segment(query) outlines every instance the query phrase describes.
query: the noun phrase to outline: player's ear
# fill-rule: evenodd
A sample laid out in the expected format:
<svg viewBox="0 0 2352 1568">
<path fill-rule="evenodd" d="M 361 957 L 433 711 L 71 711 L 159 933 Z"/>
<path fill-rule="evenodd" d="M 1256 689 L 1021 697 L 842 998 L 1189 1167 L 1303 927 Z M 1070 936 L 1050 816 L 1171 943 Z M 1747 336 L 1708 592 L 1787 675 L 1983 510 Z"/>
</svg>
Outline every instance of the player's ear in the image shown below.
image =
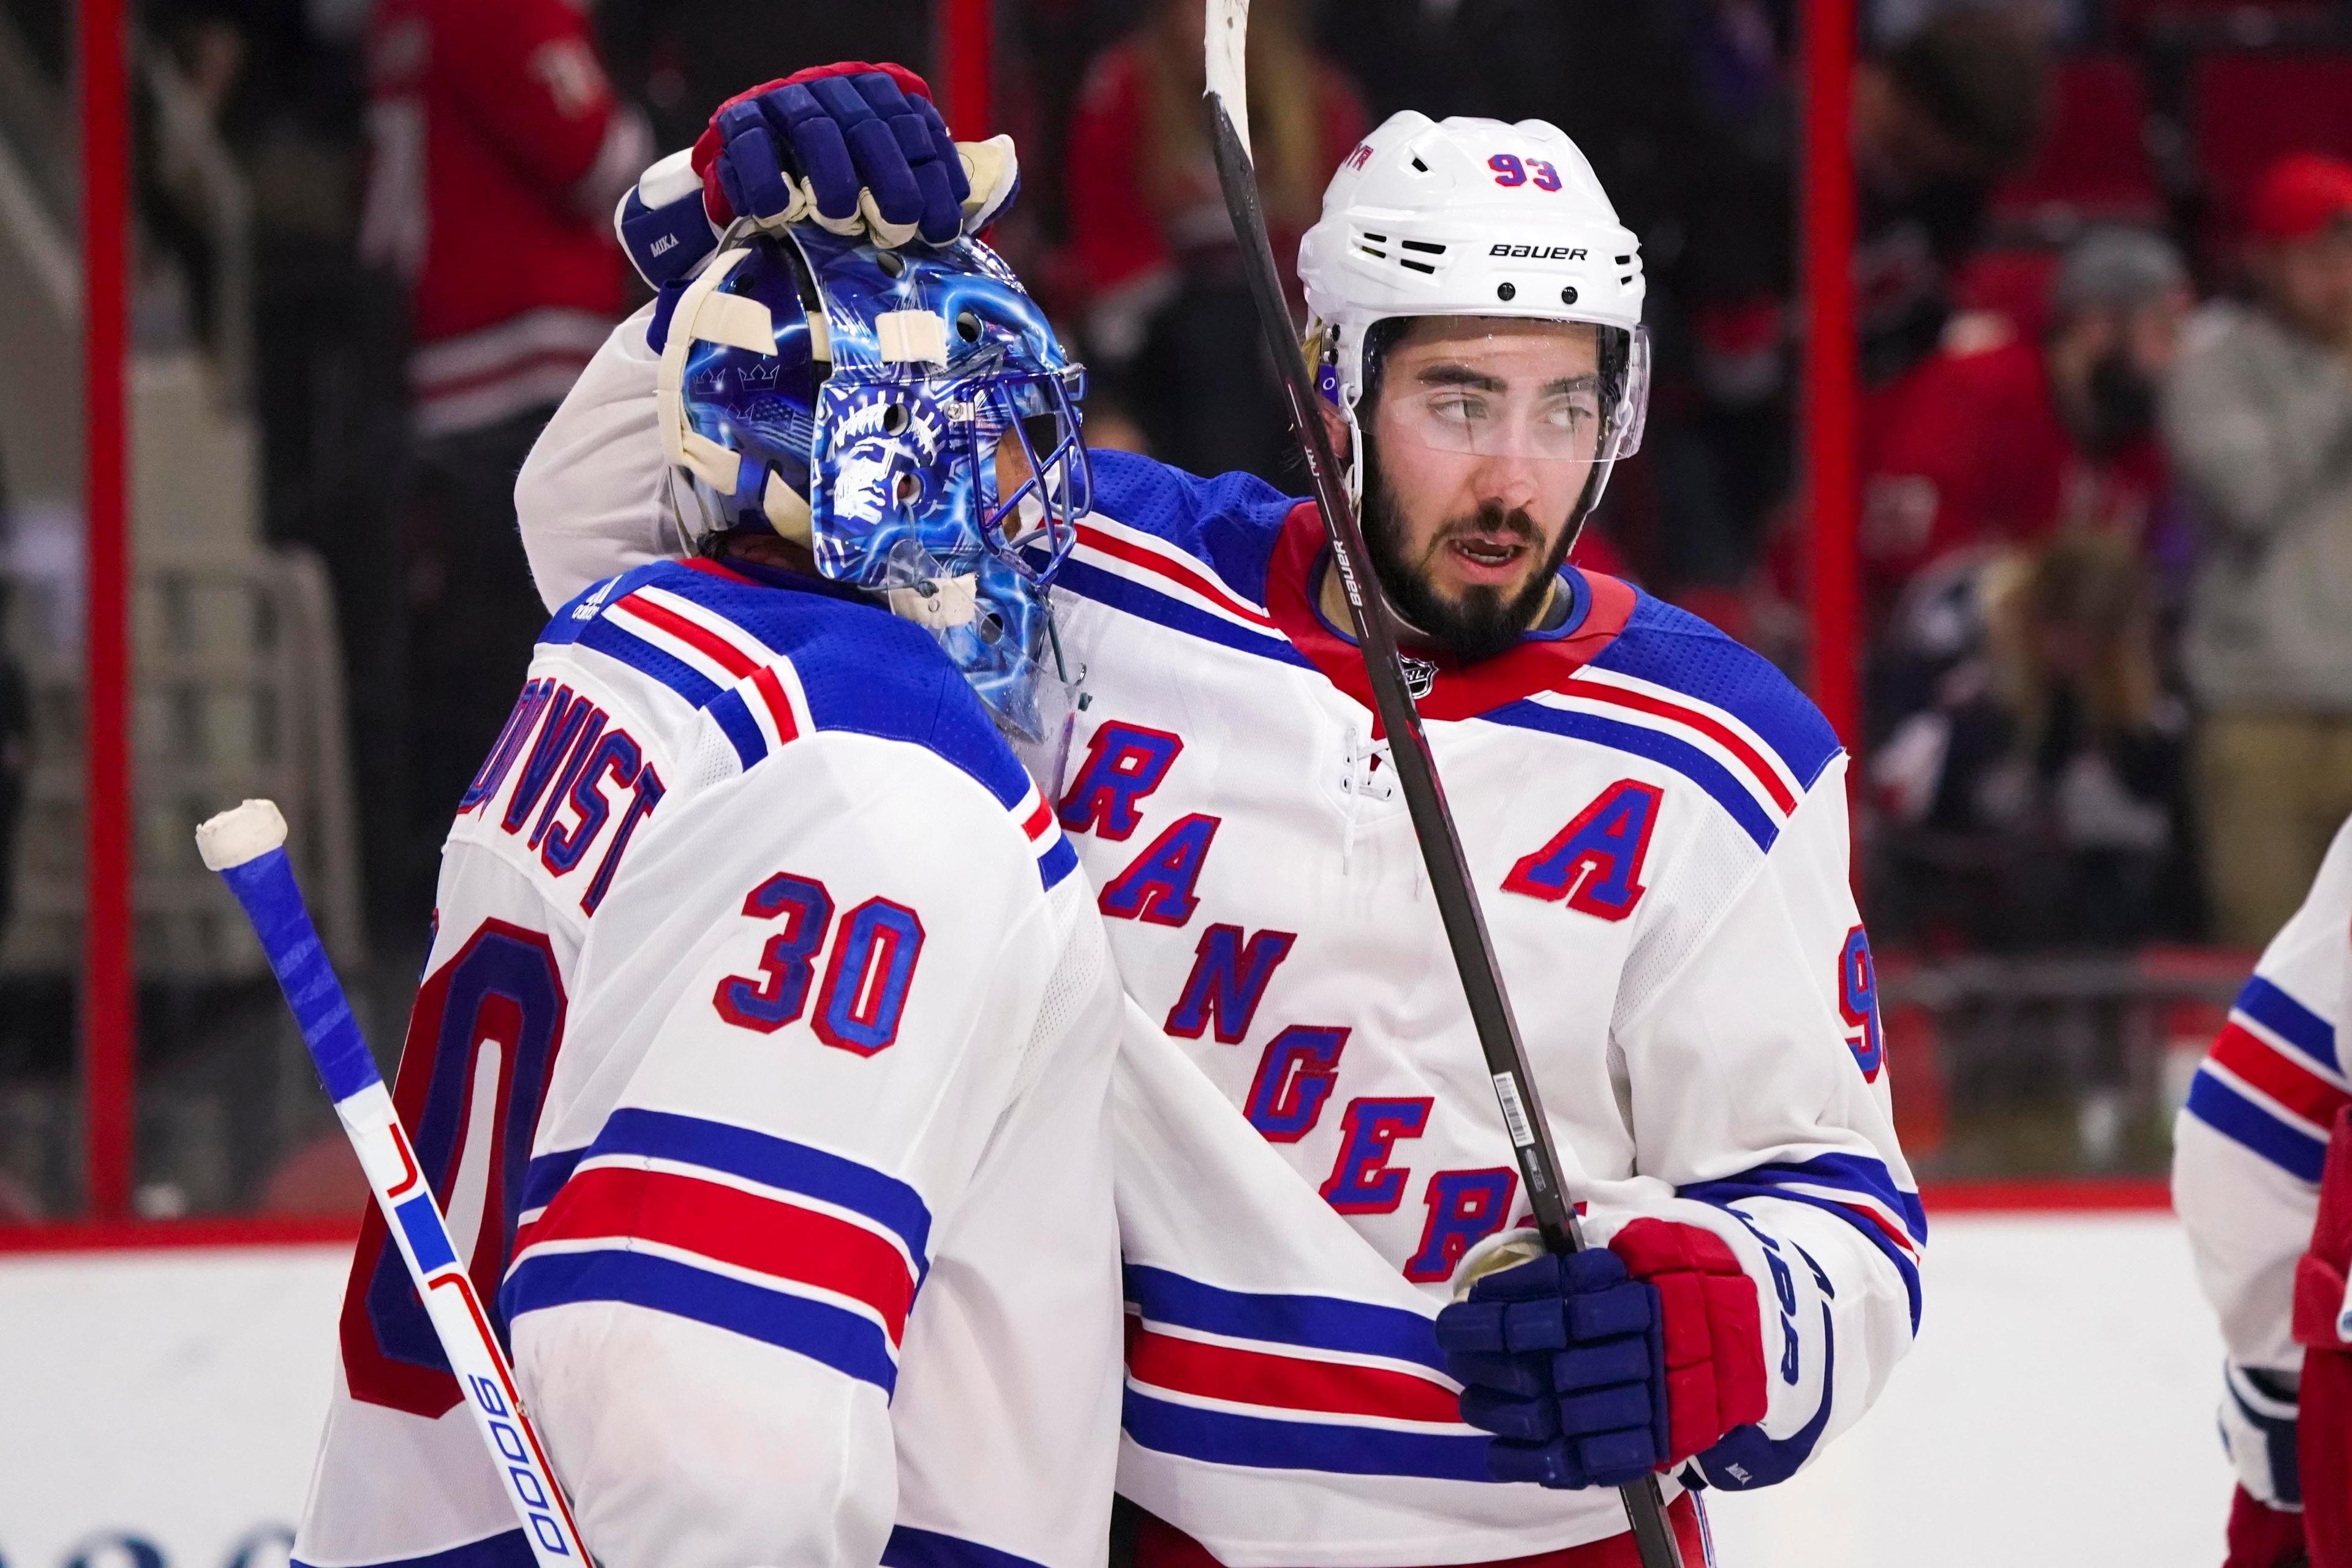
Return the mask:
<svg viewBox="0 0 2352 1568">
<path fill-rule="evenodd" d="M 1344 464 L 1350 447 L 1350 442 L 1346 423 L 1339 409 L 1325 399 L 1318 398 L 1316 402 L 1333 448 Z"/>
</svg>

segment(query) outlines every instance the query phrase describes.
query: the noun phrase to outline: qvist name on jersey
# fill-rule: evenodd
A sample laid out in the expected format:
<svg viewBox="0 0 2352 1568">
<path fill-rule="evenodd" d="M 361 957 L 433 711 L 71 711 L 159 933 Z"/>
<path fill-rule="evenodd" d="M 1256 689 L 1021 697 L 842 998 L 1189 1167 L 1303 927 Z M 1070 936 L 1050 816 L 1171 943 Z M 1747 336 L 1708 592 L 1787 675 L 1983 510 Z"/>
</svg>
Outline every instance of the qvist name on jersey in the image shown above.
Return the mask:
<svg viewBox="0 0 2352 1568">
<path fill-rule="evenodd" d="M 827 584 L 753 565 L 654 563 L 599 584 L 554 616 L 507 727 L 466 795 L 444 850 L 435 937 L 394 1096 L 597 1559 L 611 1566 L 1098 1562 L 1115 1462 L 1119 1308 L 1105 1104 L 1121 1006 L 1099 922 L 1068 838 L 959 673 L 924 631 Z M 381 1218 L 370 1212 L 341 1315 L 339 1383 L 295 1557 L 303 1564 L 464 1568 L 533 1562 Z"/>
<path fill-rule="evenodd" d="M 1096 506 L 1056 583 L 1059 635 L 1089 691 L 1055 802 L 1106 921 L 1130 1010 L 1157 1026 L 1122 1054 L 1116 1165 L 1130 1325 L 1119 1489 L 1234 1565 L 1496 1560 L 1621 1535 L 1625 1517 L 1613 1492 L 1556 1492 L 1486 1480 L 1484 1436 L 1462 1423 L 1429 1327 L 1472 1247 L 1525 1218 L 1513 1157 L 1353 648 L 1314 609 L 1324 543 L 1312 510 L 1240 476 L 1205 481 L 1138 457 L 1096 455 Z M 1703 1225 L 1725 1238 L 1759 1287 L 1771 1364 L 1769 1413 L 1685 1468 L 1684 1479 L 1741 1489 L 1784 1479 L 1864 1410 L 1916 1331 L 1926 1223 L 1893 1132 L 1869 947 L 1848 888 L 1844 757 L 1820 714 L 1767 663 L 1698 621 L 1610 578 L 1570 572 L 1567 624 L 1478 665 L 1420 662 L 1421 706 L 1559 1144 L 1599 1241 L 1638 1212 Z M 669 524 L 644 314 L 618 329 L 544 435 L 518 487 L 518 506 L 543 595 L 658 552 Z"/>
</svg>

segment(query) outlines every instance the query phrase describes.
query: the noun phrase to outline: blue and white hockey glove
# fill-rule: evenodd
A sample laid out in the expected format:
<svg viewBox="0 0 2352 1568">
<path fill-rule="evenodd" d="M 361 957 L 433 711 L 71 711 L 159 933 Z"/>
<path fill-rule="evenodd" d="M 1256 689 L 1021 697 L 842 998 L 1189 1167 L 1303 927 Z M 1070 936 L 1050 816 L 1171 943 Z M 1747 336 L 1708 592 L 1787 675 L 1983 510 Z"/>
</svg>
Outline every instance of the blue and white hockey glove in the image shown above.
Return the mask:
<svg viewBox="0 0 2352 1568">
<path fill-rule="evenodd" d="M 650 167 L 616 215 L 616 231 L 639 274 L 655 289 L 688 276 L 715 247 L 716 237 L 740 215 L 767 228 L 809 220 L 888 249 L 918 239 L 937 245 L 982 231 L 1008 207 L 1018 193 L 1018 163 L 1009 135 L 971 142 L 953 142 L 921 77 L 898 65 L 847 62 L 804 71 L 748 90 L 721 105 L 695 147 Z"/>
<path fill-rule="evenodd" d="M 746 215 L 765 225 L 811 218 L 845 236 L 865 228 L 879 243 L 899 245 L 918 236 L 931 245 L 948 244 L 963 232 L 961 208 L 971 191 L 955 144 L 921 78 L 900 66 L 848 62 L 797 73 L 738 95 L 720 106 L 695 149 L 695 165 L 705 176 L 706 202 L 714 223 Z"/>
<path fill-rule="evenodd" d="M 1702 1227 L 1642 1218 L 1626 1226 L 1608 1247 L 1565 1257 L 1545 1255 L 1478 1279 L 1465 1300 L 1444 1307 L 1436 1320 L 1436 1337 L 1449 1373 L 1463 1384 L 1462 1419 L 1496 1436 L 1487 1461 L 1496 1479 L 1567 1489 L 1626 1485 L 1712 1447 L 1735 1426 L 1763 1420 L 1768 1396 L 1757 1290 L 1723 1239 Z"/>
</svg>

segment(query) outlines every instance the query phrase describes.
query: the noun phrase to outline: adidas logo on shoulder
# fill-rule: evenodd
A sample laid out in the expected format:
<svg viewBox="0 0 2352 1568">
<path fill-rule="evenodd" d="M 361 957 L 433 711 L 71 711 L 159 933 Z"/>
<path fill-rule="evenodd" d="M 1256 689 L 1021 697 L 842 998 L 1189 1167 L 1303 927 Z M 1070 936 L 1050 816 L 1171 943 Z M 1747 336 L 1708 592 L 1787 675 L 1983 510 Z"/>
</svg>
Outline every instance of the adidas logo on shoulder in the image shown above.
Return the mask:
<svg viewBox="0 0 2352 1568">
<path fill-rule="evenodd" d="M 607 597 L 619 579 L 615 577 L 601 584 L 585 598 L 573 607 L 571 617 L 576 621 L 585 622 L 593 619 L 602 608 Z"/>
</svg>

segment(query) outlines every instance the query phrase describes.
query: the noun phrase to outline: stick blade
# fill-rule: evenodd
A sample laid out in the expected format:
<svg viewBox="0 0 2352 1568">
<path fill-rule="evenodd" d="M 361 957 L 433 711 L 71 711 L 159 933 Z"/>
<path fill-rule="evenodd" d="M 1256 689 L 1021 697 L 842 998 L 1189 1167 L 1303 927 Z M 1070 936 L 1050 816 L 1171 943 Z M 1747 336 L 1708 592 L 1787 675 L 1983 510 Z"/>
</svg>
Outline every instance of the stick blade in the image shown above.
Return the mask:
<svg viewBox="0 0 2352 1568">
<path fill-rule="evenodd" d="M 249 798 L 237 806 L 209 818 L 195 829 L 198 850 L 207 869 L 218 872 L 242 866 L 285 844 L 289 829 L 280 811 L 271 800 Z"/>
<path fill-rule="evenodd" d="M 1249 139 L 1245 65 L 1245 51 L 1249 0 L 1210 0 L 1206 12 L 1205 56 L 1207 95 L 1223 110 L 1244 153 L 1255 161 Z"/>
</svg>

